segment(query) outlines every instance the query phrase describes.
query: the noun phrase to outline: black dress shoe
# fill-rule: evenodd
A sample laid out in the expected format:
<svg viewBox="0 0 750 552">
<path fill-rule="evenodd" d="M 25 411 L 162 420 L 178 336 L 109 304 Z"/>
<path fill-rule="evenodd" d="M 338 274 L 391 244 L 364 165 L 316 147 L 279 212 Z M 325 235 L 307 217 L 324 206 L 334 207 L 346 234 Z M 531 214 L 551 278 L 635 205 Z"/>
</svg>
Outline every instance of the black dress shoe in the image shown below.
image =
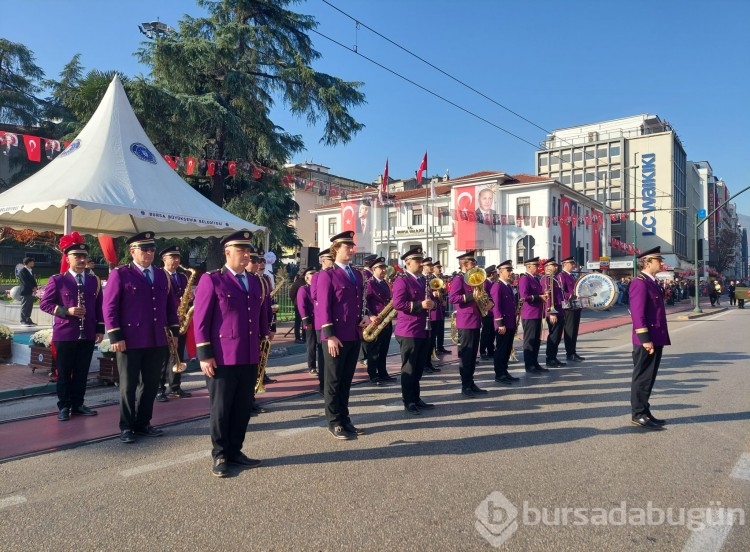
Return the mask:
<svg viewBox="0 0 750 552">
<path fill-rule="evenodd" d="M 250 468 L 256 468 L 261 465 L 261 461 L 256 459 L 252 459 L 248 457 L 243 453 L 239 453 L 232 457 L 227 458 L 227 462 L 231 464 L 241 465 Z"/>
<path fill-rule="evenodd" d="M 71 414 L 86 416 L 97 416 L 97 411 L 91 409 L 84 405 L 80 405 L 82 406 L 71 408 Z"/>
<path fill-rule="evenodd" d="M 128 429 L 121 431 L 120 440 L 123 443 L 129 444 L 130 443 L 134 443 L 136 439 L 135 440 L 135 435 L 133 431 Z"/>
<path fill-rule="evenodd" d="M 662 426 L 656 423 L 646 414 L 641 415 L 632 417 L 631 422 L 633 424 L 649 430 L 660 430 L 664 429 Z"/>
<path fill-rule="evenodd" d="M 264 374 L 263 383 L 266 384 L 270 384 L 275 383 L 278 381 L 277 380 L 272 378 L 266 374 Z"/>
<path fill-rule="evenodd" d="M 549 372 L 550 370 L 538 364 L 536 366 L 535 364 L 535 369 L 540 372 Z"/>
<path fill-rule="evenodd" d="M 363 435 L 365 434 L 365 430 L 354 426 L 351 422 L 347 422 L 341 425 L 343 427 L 345 431 L 350 432 L 348 433 L 360 436 L 358 435 Z"/>
<path fill-rule="evenodd" d="M 480 355 L 480 360 L 485 361 L 489 360 L 489 356 L 485 354 L 486 355 Z"/>
<path fill-rule="evenodd" d="M 251 411 L 251 416 L 256 416 L 259 414 L 263 413 L 267 413 L 269 411 L 256 403 L 251 406 L 250 413 Z"/>
<path fill-rule="evenodd" d="M 510 385 L 512 384 L 512 380 L 511 380 L 505 376 L 498 376 L 500 377 L 495 377 L 494 381 L 497 383 L 505 384 L 506 385 Z"/>
<path fill-rule="evenodd" d="M 438 351 L 437 350 L 438 354 L 452 354 L 451 350 L 443 349 Z"/>
<path fill-rule="evenodd" d="M 581 362 L 585 360 L 585 358 L 575 354 L 572 355 L 567 355 L 567 360 L 573 362 Z"/>
<path fill-rule="evenodd" d="M 150 425 L 145 428 L 135 430 L 136 434 L 145 436 L 154 437 L 162 436 L 164 432 L 160 429 L 155 428 Z"/>
<path fill-rule="evenodd" d="M 58 420 L 61 421 L 68 421 L 70 418 L 70 409 L 66 407 L 61 409 L 60 410 L 58 414 Z"/>
<path fill-rule="evenodd" d="M 164 392 L 159 392 L 156 396 L 155 400 L 158 402 L 168 402 L 169 399 L 168 398 Z"/>
<path fill-rule="evenodd" d="M 421 415 L 421 413 L 419 409 L 416 405 L 415 403 L 409 403 L 405 408 L 405 409 L 408 414 L 415 415 Z"/>
<path fill-rule="evenodd" d="M 436 367 L 434 366 L 430 366 L 428 371 L 427 369 L 424 371 L 427 371 L 431 373 L 436 373 L 441 372 L 441 368 Z"/>
<path fill-rule="evenodd" d="M 192 393 L 184 391 L 181 389 L 176 389 L 178 390 L 171 391 L 169 394 L 169 398 L 188 398 L 192 396 Z"/>
<path fill-rule="evenodd" d="M 467 387 L 462 389 L 461 393 L 464 397 L 469 398 L 475 398 L 476 394 L 472 391 L 471 387 Z"/>
<path fill-rule="evenodd" d="M 385 382 L 378 378 L 373 378 L 375 379 L 370 379 L 370 383 L 376 386 L 380 386 L 384 385 Z"/>
<path fill-rule="evenodd" d="M 418 399 L 416 403 L 413 403 L 420 409 L 434 409 L 436 405 L 429 403 L 424 402 L 421 398 L 419 399 Z"/>
<path fill-rule="evenodd" d="M 398 378 L 394 376 L 390 375 L 385 375 L 387 376 L 380 376 L 380 380 L 383 381 L 397 381 Z"/>
<path fill-rule="evenodd" d="M 647 414 L 650 419 L 655 423 L 660 426 L 663 426 L 667 424 L 666 420 L 656 418 L 650 411 Z"/>
<path fill-rule="evenodd" d="M 471 391 L 476 394 L 487 394 L 489 390 L 479 388 L 476 384 L 472 384 L 471 387 Z"/>
<path fill-rule="evenodd" d="M 554 360 L 557 364 L 559 366 L 565 366 L 568 364 L 565 362 L 563 362 L 556 358 Z"/>
<path fill-rule="evenodd" d="M 329 432 L 333 435 L 333 437 L 339 440 L 353 440 L 356 436 L 351 434 L 345 430 L 342 425 L 333 425 L 328 428 Z"/>
<path fill-rule="evenodd" d="M 506 372 L 504 376 L 506 378 L 510 380 L 511 381 L 520 381 L 520 378 L 514 376 L 507 372 Z"/>
<path fill-rule="evenodd" d="M 525 371 L 529 373 L 538 373 L 542 371 L 536 368 L 538 367 L 532 366 L 530 367 L 525 367 Z"/>
<path fill-rule="evenodd" d="M 226 477 L 228 474 L 228 468 L 226 460 L 224 457 L 218 457 L 214 459 L 212 468 L 211 472 L 213 476 L 220 477 Z"/>
</svg>

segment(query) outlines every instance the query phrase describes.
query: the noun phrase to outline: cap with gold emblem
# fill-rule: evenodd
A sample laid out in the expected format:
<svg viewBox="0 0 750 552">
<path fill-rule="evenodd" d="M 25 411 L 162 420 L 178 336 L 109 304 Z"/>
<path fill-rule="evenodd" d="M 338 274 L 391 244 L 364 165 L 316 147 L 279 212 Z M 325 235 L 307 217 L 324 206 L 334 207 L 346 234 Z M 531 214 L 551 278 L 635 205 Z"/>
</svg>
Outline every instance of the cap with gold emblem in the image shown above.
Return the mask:
<svg viewBox="0 0 750 552">
<path fill-rule="evenodd" d="M 507 268 L 513 269 L 514 265 L 513 261 L 509 259 L 509 260 L 504 261 L 496 268 L 501 269 L 509 269 Z"/>
<path fill-rule="evenodd" d="M 552 257 L 550 258 L 543 262 L 545 263 L 539 263 L 542 264 L 545 266 L 549 265 L 554 266 L 558 266 L 558 264 L 556 261 L 555 257 Z"/>
<path fill-rule="evenodd" d="M 174 245 L 167 247 L 162 250 L 159 252 L 159 256 L 162 257 L 166 255 L 181 257 L 181 254 L 178 246 Z"/>
<path fill-rule="evenodd" d="M 430 257 L 425 257 L 422 262 L 423 266 L 434 266 L 433 259 Z"/>
<path fill-rule="evenodd" d="M 88 245 L 84 243 L 78 244 L 72 244 L 65 248 L 64 251 L 65 254 L 71 254 L 88 255 L 89 252 Z"/>
<path fill-rule="evenodd" d="M 640 259 L 644 259 L 655 258 L 662 259 L 661 250 L 660 246 L 657 246 L 642 253 L 637 257 Z"/>
<path fill-rule="evenodd" d="M 331 244 L 337 244 L 341 243 L 351 245 L 355 245 L 354 239 L 355 231 L 344 231 L 330 238 Z"/>
<path fill-rule="evenodd" d="M 377 257 L 372 263 L 370 268 L 375 269 L 373 268 L 383 267 L 387 267 L 387 265 L 384 257 Z"/>
<path fill-rule="evenodd" d="M 561 260 L 561 264 L 569 263 L 576 264 L 575 258 L 571 256 Z"/>
<path fill-rule="evenodd" d="M 320 261 L 321 260 L 333 260 L 333 256 L 329 248 L 323 250 L 321 250 L 318 255 Z"/>
<path fill-rule="evenodd" d="M 533 257 L 528 259 L 523 263 L 526 265 L 539 265 L 539 257 L 537 256 L 538 257 Z"/>
<path fill-rule="evenodd" d="M 485 268 L 485 272 L 488 276 L 489 275 L 493 273 L 496 272 L 497 268 L 496 265 L 490 265 L 489 267 Z"/>
<path fill-rule="evenodd" d="M 475 262 L 475 250 L 470 250 L 459 256 L 457 258 L 460 262 L 464 262 L 468 261 Z"/>
<path fill-rule="evenodd" d="M 417 247 L 408 251 L 401 256 L 401 260 L 406 261 L 412 259 L 417 259 L 421 261 L 423 258 L 423 251 L 421 247 Z"/>
<path fill-rule="evenodd" d="M 250 247 L 251 245 L 252 232 L 248 230 L 241 230 L 223 238 L 220 243 L 225 248 L 230 246 L 245 247 Z"/>
<path fill-rule="evenodd" d="M 147 231 L 135 235 L 130 238 L 125 243 L 132 248 L 135 247 L 155 245 L 155 236 L 154 232 Z"/>
</svg>

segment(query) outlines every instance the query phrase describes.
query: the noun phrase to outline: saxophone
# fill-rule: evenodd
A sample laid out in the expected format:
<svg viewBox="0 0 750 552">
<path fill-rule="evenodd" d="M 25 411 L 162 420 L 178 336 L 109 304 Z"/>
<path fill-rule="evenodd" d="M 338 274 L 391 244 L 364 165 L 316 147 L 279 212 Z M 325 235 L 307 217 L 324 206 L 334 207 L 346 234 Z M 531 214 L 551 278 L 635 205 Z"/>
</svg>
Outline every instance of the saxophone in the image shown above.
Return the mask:
<svg viewBox="0 0 750 552">
<path fill-rule="evenodd" d="M 264 379 L 267 361 L 270 350 L 270 340 L 266 337 L 261 341 L 260 348 L 260 356 L 258 366 L 258 376 L 255 387 L 255 394 L 260 394 L 266 391 L 263 383 Z"/>
<path fill-rule="evenodd" d="M 189 304 L 191 300 L 191 294 L 197 275 L 197 269 L 187 268 L 185 269 L 189 274 L 188 282 L 181 298 L 177 313 L 180 326 L 179 331 L 179 335 L 184 335 L 186 332 L 193 315 L 194 307 Z"/>
<path fill-rule="evenodd" d="M 393 308 L 393 301 L 391 300 L 386 304 L 381 312 L 376 317 L 382 321 L 379 323 L 375 322 L 371 322 L 368 326 L 363 329 L 362 336 L 364 341 L 369 343 L 375 341 L 379 335 L 392 321 L 396 316 L 398 311 Z"/>
</svg>

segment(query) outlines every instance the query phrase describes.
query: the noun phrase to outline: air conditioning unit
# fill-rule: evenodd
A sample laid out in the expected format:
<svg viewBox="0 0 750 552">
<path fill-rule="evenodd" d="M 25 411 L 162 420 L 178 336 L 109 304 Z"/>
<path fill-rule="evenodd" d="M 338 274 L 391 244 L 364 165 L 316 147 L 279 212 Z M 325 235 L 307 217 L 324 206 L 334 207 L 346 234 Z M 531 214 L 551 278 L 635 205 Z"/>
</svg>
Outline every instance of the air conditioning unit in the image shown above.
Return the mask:
<svg viewBox="0 0 750 552">
<path fill-rule="evenodd" d="M 595 131 L 593 131 L 588 133 L 588 141 L 589 143 L 593 142 L 597 142 L 599 139 L 599 133 Z"/>
</svg>

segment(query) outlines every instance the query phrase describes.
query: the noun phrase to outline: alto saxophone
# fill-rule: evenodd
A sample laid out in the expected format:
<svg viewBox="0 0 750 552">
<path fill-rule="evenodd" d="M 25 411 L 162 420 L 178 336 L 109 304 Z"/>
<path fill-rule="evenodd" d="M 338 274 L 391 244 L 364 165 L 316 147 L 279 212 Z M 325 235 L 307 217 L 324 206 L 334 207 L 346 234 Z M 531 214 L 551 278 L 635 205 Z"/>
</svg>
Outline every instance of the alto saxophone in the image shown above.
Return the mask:
<svg viewBox="0 0 750 552">
<path fill-rule="evenodd" d="M 258 366 L 258 376 L 255 387 L 255 394 L 260 394 L 266 391 L 263 383 L 265 374 L 267 361 L 270 350 L 270 340 L 266 337 L 261 341 L 260 348 L 260 356 Z"/>
<path fill-rule="evenodd" d="M 177 313 L 180 326 L 179 331 L 179 335 L 184 335 L 186 332 L 193 315 L 194 307 L 190 305 L 192 288 L 194 285 L 197 274 L 197 270 L 190 268 L 185 269 L 189 274 L 189 276 L 187 284 L 181 298 Z"/>
<path fill-rule="evenodd" d="M 381 312 L 376 317 L 381 320 L 380 323 L 375 322 L 371 322 L 368 326 L 363 329 L 362 336 L 364 341 L 369 343 L 375 341 L 379 335 L 392 321 L 396 317 L 397 312 L 393 307 L 393 301 L 391 300 L 386 304 Z"/>
</svg>

